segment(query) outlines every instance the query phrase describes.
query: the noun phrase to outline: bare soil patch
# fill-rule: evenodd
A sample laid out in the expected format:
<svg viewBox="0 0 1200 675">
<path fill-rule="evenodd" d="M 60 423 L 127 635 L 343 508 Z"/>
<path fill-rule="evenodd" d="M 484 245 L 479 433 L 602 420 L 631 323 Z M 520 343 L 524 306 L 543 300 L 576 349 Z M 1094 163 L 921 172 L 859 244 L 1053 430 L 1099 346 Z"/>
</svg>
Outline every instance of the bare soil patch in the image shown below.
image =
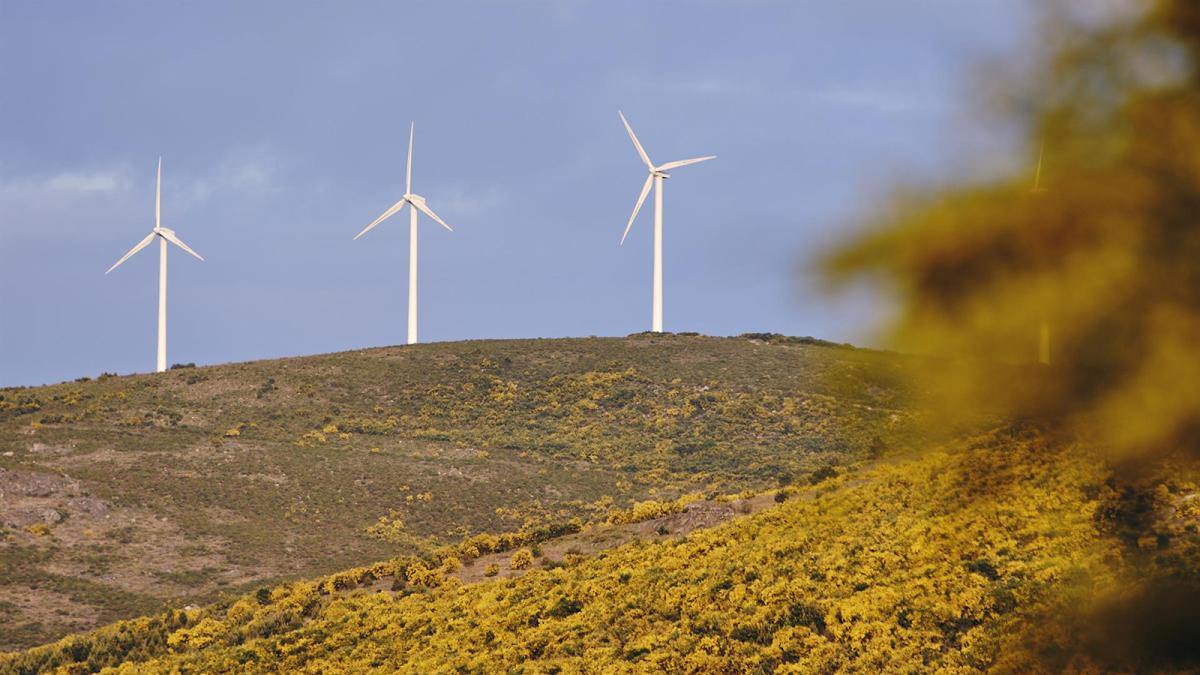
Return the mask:
<svg viewBox="0 0 1200 675">
<path fill-rule="evenodd" d="M 498 578 L 515 578 L 530 570 L 545 565 L 547 561 L 562 562 L 568 554 L 586 557 L 601 551 L 637 541 L 652 541 L 684 537 L 692 531 L 713 527 L 738 517 L 753 514 L 775 505 L 773 495 L 765 494 L 746 499 L 727 501 L 704 500 L 691 503 L 680 512 L 658 518 L 630 524 L 590 526 L 579 532 L 543 542 L 540 546 L 542 555 L 528 568 L 521 570 L 512 569 L 510 563 L 515 551 L 484 555 L 463 566 L 454 576 L 466 584 Z M 484 573 L 491 564 L 499 567 L 498 573 L 490 577 Z"/>
</svg>

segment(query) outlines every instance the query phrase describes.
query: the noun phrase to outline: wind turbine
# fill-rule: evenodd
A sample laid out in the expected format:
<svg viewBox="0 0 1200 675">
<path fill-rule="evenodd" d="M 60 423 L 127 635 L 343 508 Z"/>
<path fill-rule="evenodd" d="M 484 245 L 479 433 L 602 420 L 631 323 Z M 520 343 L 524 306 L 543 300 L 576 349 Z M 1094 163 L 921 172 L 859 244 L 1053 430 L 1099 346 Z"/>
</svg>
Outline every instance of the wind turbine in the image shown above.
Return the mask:
<svg viewBox="0 0 1200 675">
<path fill-rule="evenodd" d="M 138 243 L 105 272 L 107 274 L 115 269 L 136 253 L 149 245 L 157 237 L 160 245 L 157 351 L 157 372 L 166 371 L 166 305 L 167 283 L 167 243 L 170 242 L 200 260 L 205 260 L 179 239 L 174 231 L 161 226 L 161 156 L 158 161 L 155 209 L 155 225 L 151 233 Z"/>
<path fill-rule="evenodd" d="M 1046 365 L 1051 364 L 1050 345 L 1050 327 L 1047 319 L 1043 313 L 1040 324 L 1039 341 L 1039 350 L 1038 355 L 1039 363 Z M 1045 191 L 1041 186 L 1041 179 L 1043 167 L 1045 145 L 1043 140 L 1040 146 L 1038 160 L 1034 180 L 1034 185 L 1030 192 L 1036 196 L 1041 194 Z"/>
<path fill-rule="evenodd" d="M 717 156 L 709 156 L 668 162 L 656 167 L 651 161 L 622 112 L 618 111 L 621 119 L 641 159 L 647 167 L 649 174 L 644 184 L 621 240 L 622 245 L 653 184 L 655 191 L 654 224 L 654 256 L 653 281 L 652 331 L 662 333 L 663 329 L 662 251 L 662 228 L 663 180 L 670 177 L 667 171 L 684 166 L 713 159 Z"/>
<path fill-rule="evenodd" d="M 412 177 L 412 162 L 414 123 L 410 127 L 410 134 L 407 159 L 406 184 L 406 192 L 396 203 L 353 238 L 356 240 L 388 218 L 400 212 L 406 204 L 411 205 L 410 214 L 410 248 L 408 314 L 408 344 L 415 344 L 417 340 L 417 266 L 418 262 L 417 247 L 417 211 L 421 211 L 448 230 L 454 230 L 429 208 L 424 197 L 413 193 L 411 189 Z"/>
</svg>

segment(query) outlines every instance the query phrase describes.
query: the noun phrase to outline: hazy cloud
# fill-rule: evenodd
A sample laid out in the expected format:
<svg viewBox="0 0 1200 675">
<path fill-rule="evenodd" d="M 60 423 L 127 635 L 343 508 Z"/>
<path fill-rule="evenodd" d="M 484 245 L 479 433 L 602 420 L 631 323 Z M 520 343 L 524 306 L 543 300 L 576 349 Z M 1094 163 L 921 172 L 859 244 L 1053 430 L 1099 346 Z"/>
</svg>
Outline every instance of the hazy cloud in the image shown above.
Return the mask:
<svg viewBox="0 0 1200 675">
<path fill-rule="evenodd" d="M 17 238 L 51 226 L 62 232 L 95 231 L 97 222 L 145 218 L 152 218 L 155 164 L 150 161 L 142 171 L 134 172 L 125 164 L 106 167 L 70 169 L 48 174 L 19 176 L 0 174 L 0 234 Z M 163 162 L 163 207 L 177 213 L 205 206 L 214 200 L 249 192 L 268 193 L 286 188 L 278 180 L 278 163 L 270 153 L 238 151 L 197 172 L 193 170 L 173 170 L 171 163 Z"/>
<path fill-rule="evenodd" d="M 130 182 L 128 173 L 124 169 L 110 168 L 106 169 L 69 171 L 49 175 L 31 176 L 8 176 L 0 175 L 0 204 L 10 207 L 22 204 L 38 203 L 48 200 L 64 199 L 86 194 L 119 192 L 128 189 Z"/>
<path fill-rule="evenodd" d="M 459 185 L 446 189 L 438 190 L 430 196 L 430 205 L 439 212 L 454 213 L 470 216 L 492 213 L 504 207 L 507 202 L 507 193 L 497 188 L 469 188 Z"/>
<path fill-rule="evenodd" d="M 129 183 L 128 176 L 122 171 L 110 170 L 81 173 L 73 172 L 59 174 L 51 177 L 40 186 L 39 192 L 70 193 L 112 192 L 127 189 Z"/>
<path fill-rule="evenodd" d="M 857 86 L 841 86 L 818 91 L 812 96 L 815 101 L 829 105 L 855 109 L 859 111 L 884 115 L 930 114 L 940 111 L 944 101 L 941 97 L 910 90 L 902 91 L 869 84 Z"/>
<path fill-rule="evenodd" d="M 68 231 L 83 230 L 93 208 L 105 208 L 114 202 L 122 202 L 128 197 L 132 183 L 131 175 L 124 168 L 105 168 L 101 169 L 83 169 L 43 175 L 14 176 L 0 174 L 0 236 L 10 239 L 33 236 L 36 230 L 49 226 Z"/>
<path fill-rule="evenodd" d="M 215 165 L 195 175 L 190 176 L 183 174 L 177 181 L 183 185 L 182 207 L 196 206 L 231 193 L 252 191 L 263 194 L 287 188 L 278 181 L 280 163 L 274 154 L 266 150 L 257 148 L 239 150 L 229 154 Z"/>
<path fill-rule="evenodd" d="M 855 110 L 871 114 L 892 115 L 935 114 L 943 108 L 945 95 L 923 92 L 918 88 L 903 88 L 879 83 L 841 84 L 834 86 L 814 87 L 790 83 L 773 83 L 768 81 L 708 75 L 660 81 L 635 77 L 626 77 L 621 80 L 622 86 L 640 92 L 659 92 L 717 100 L 743 100 L 759 103 L 798 105 L 809 104 Z"/>
</svg>

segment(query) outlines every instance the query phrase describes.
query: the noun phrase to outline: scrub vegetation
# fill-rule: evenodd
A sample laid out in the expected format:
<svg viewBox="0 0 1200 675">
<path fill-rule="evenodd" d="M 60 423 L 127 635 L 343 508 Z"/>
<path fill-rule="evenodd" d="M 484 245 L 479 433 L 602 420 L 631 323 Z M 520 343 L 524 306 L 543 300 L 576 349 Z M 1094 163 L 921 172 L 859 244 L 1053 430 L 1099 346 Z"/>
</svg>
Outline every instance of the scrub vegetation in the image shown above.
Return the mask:
<svg viewBox="0 0 1200 675">
<path fill-rule="evenodd" d="M 1127 590 L 1147 564 L 1175 572 L 1198 561 L 1195 515 L 1185 513 L 1198 473 L 1161 480 L 1154 507 L 1164 515 L 1148 544 L 1124 543 L 1117 513 L 1123 497 L 1107 484 L 1108 468 L 1088 448 L 1059 442 L 1031 429 L 1003 428 L 916 453 L 896 454 L 815 486 L 788 488 L 789 498 L 746 516 L 678 537 L 636 541 L 588 555 L 543 553 L 539 563 L 531 548 L 520 548 L 510 559 L 519 576 L 494 580 L 501 566 L 490 565 L 481 582 L 462 583 L 453 550 L 437 554 L 451 566 L 406 557 L 309 581 L 267 588 L 203 608 L 165 613 L 121 623 L 12 656 L 0 665 L 18 673 L 56 667 L 95 669 L 124 663 L 140 672 L 761 672 L 971 672 L 990 669 L 1006 672 L 1102 671 L 1159 664 L 1128 640 L 1102 634 L 1088 618 L 1096 611 L 1133 612 Z M 1125 636 L 1146 630 L 1122 624 Z"/>
<path fill-rule="evenodd" d="M 404 554 L 421 555 L 483 534 L 520 533 L 518 544 L 583 524 L 606 521 L 636 502 L 668 502 L 690 494 L 713 496 L 801 481 L 871 455 L 909 435 L 902 374 L 910 360 L 882 353 L 765 334 L 736 338 L 677 336 L 434 344 L 201 368 L 178 368 L 159 375 L 103 376 L 50 386 L 0 390 L 0 641 L 0 649 L 29 646 L 124 617 L 218 598 L 278 581 L 311 577 Z"/>
</svg>

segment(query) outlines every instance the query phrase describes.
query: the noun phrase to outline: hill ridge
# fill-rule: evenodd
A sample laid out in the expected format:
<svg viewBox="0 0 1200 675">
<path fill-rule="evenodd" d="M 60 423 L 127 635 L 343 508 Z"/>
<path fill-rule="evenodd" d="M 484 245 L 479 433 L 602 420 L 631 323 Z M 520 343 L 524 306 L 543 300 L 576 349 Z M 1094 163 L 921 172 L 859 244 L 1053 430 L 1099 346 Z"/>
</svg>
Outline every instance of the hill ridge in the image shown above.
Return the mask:
<svg viewBox="0 0 1200 675">
<path fill-rule="evenodd" d="M 498 533 L 570 520 L 603 521 L 611 510 L 640 501 L 766 489 L 868 456 L 907 432 L 906 359 L 863 350 L 787 341 L 675 335 L 668 337 L 585 338 L 429 344 L 203 367 L 0 391 L 0 468 L 14 485 L 31 486 L 57 475 L 49 488 L 0 493 L 0 560 L 11 572 L 0 585 L 0 648 L 24 647 L 118 619 L 289 579 L 310 577 L 405 553 L 418 554 L 478 533 Z"/>
</svg>

